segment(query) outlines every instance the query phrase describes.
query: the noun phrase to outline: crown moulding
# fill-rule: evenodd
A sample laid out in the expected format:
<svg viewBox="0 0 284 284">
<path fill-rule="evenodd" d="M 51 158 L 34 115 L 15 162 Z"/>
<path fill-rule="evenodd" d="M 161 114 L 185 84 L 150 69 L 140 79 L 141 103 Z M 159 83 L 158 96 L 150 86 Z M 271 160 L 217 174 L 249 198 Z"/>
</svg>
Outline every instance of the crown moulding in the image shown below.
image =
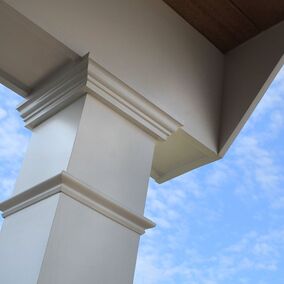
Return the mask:
<svg viewBox="0 0 284 284">
<path fill-rule="evenodd" d="M 164 140 L 182 126 L 181 124 L 119 79 L 105 69 L 91 58 L 89 54 L 80 60 L 57 73 L 52 77 L 43 85 L 32 92 L 26 101 L 17 108 L 27 127 L 31 129 L 37 126 L 44 121 L 82 96 L 88 93 L 109 106 L 152 136 L 156 139 L 160 140 Z"/>
<path fill-rule="evenodd" d="M 68 196 L 90 208 L 100 213 L 127 228 L 139 234 L 144 234 L 145 230 L 154 227 L 155 223 L 148 219 L 133 212 L 117 202 L 105 194 L 91 187 L 77 179 L 63 170 L 61 173 L 21 193 L 14 196 L 0 204 L 0 209 L 3 213 L 3 217 L 6 217 L 15 213 L 25 208 L 43 200 L 55 194 L 62 193 Z"/>
</svg>

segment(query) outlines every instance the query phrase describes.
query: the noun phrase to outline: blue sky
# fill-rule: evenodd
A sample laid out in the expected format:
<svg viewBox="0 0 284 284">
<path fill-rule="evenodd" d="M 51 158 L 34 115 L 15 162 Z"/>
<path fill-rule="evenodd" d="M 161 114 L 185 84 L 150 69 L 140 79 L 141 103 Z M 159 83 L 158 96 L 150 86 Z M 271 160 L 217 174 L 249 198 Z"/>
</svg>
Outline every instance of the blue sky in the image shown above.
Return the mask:
<svg viewBox="0 0 284 284">
<path fill-rule="evenodd" d="M 230 149 L 224 159 L 191 172 L 161 185 L 150 181 L 145 215 L 157 223 L 157 228 L 147 231 L 141 240 L 135 278 L 135 284 L 247 284 L 284 284 L 284 278 L 284 130 L 284 67 L 276 78 L 247 124 Z M 14 108 L 22 99 L 0 85 L 0 200 L 7 198 L 11 193 L 29 140 L 30 132 L 24 129 L 23 124 Z"/>
</svg>

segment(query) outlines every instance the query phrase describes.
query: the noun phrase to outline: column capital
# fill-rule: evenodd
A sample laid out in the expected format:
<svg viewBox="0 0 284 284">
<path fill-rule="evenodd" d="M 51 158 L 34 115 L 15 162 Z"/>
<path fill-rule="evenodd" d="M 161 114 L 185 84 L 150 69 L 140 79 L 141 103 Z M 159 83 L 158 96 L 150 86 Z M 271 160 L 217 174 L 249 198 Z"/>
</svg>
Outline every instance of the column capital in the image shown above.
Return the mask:
<svg viewBox="0 0 284 284">
<path fill-rule="evenodd" d="M 87 93 L 92 95 L 129 120 L 158 140 L 164 140 L 183 125 L 177 121 L 165 112 L 145 98 L 118 78 L 109 72 L 96 62 L 90 54 L 86 54 L 82 59 L 58 72 L 38 88 L 33 91 L 25 102 L 17 108 L 26 124 L 26 127 L 32 129 L 80 97 Z"/>
</svg>

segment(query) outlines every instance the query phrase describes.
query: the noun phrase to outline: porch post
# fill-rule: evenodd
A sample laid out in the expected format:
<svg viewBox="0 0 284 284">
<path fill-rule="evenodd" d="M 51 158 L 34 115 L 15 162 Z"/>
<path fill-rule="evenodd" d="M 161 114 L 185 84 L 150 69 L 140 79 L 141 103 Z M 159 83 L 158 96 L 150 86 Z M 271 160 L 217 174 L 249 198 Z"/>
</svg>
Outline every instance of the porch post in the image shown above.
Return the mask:
<svg viewBox="0 0 284 284">
<path fill-rule="evenodd" d="M 29 148 L 12 198 L 0 204 L 5 219 L 0 237 L 0 267 L 1 283 L 10 284 L 54 284 L 133 283 L 133 278 L 140 235 L 155 224 L 143 216 L 144 209 L 154 150 L 156 141 L 165 139 L 178 129 L 180 124 L 96 63 L 90 56 L 86 56 L 74 65 L 56 75 L 45 84 L 33 92 L 27 101 L 20 106 L 19 110 L 27 125 L 33 132 Z"/>
</svg>

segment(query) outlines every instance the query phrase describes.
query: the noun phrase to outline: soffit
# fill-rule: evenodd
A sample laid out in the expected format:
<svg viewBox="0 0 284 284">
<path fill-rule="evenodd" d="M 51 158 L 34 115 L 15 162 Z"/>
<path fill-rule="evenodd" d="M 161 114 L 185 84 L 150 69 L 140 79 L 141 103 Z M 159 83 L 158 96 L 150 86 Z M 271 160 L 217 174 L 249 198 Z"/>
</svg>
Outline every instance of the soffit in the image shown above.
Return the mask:
<svg viewBox="0 0 284 284">
<path fill-rule="evenodd" d="M 261 32 L 284 20 L 284 0 L 278 0 L 201 0 L 163 0 L 169 5 L 189 23 L 200 32 L 218 48 L 225 53 L 255 36 Z"/>
<path fill-rule="evenodd" d="M 78 59 L 79 56 L 54 38 L 42 29 L 32 23 L 26 18 L 4 3 L 0 1 L 0 33 L 1 37 L 0 52 L 0 81 L 23 96 L 27 96 L 31 91 L 35 87 L 61 67 Z"/>
</svg>

